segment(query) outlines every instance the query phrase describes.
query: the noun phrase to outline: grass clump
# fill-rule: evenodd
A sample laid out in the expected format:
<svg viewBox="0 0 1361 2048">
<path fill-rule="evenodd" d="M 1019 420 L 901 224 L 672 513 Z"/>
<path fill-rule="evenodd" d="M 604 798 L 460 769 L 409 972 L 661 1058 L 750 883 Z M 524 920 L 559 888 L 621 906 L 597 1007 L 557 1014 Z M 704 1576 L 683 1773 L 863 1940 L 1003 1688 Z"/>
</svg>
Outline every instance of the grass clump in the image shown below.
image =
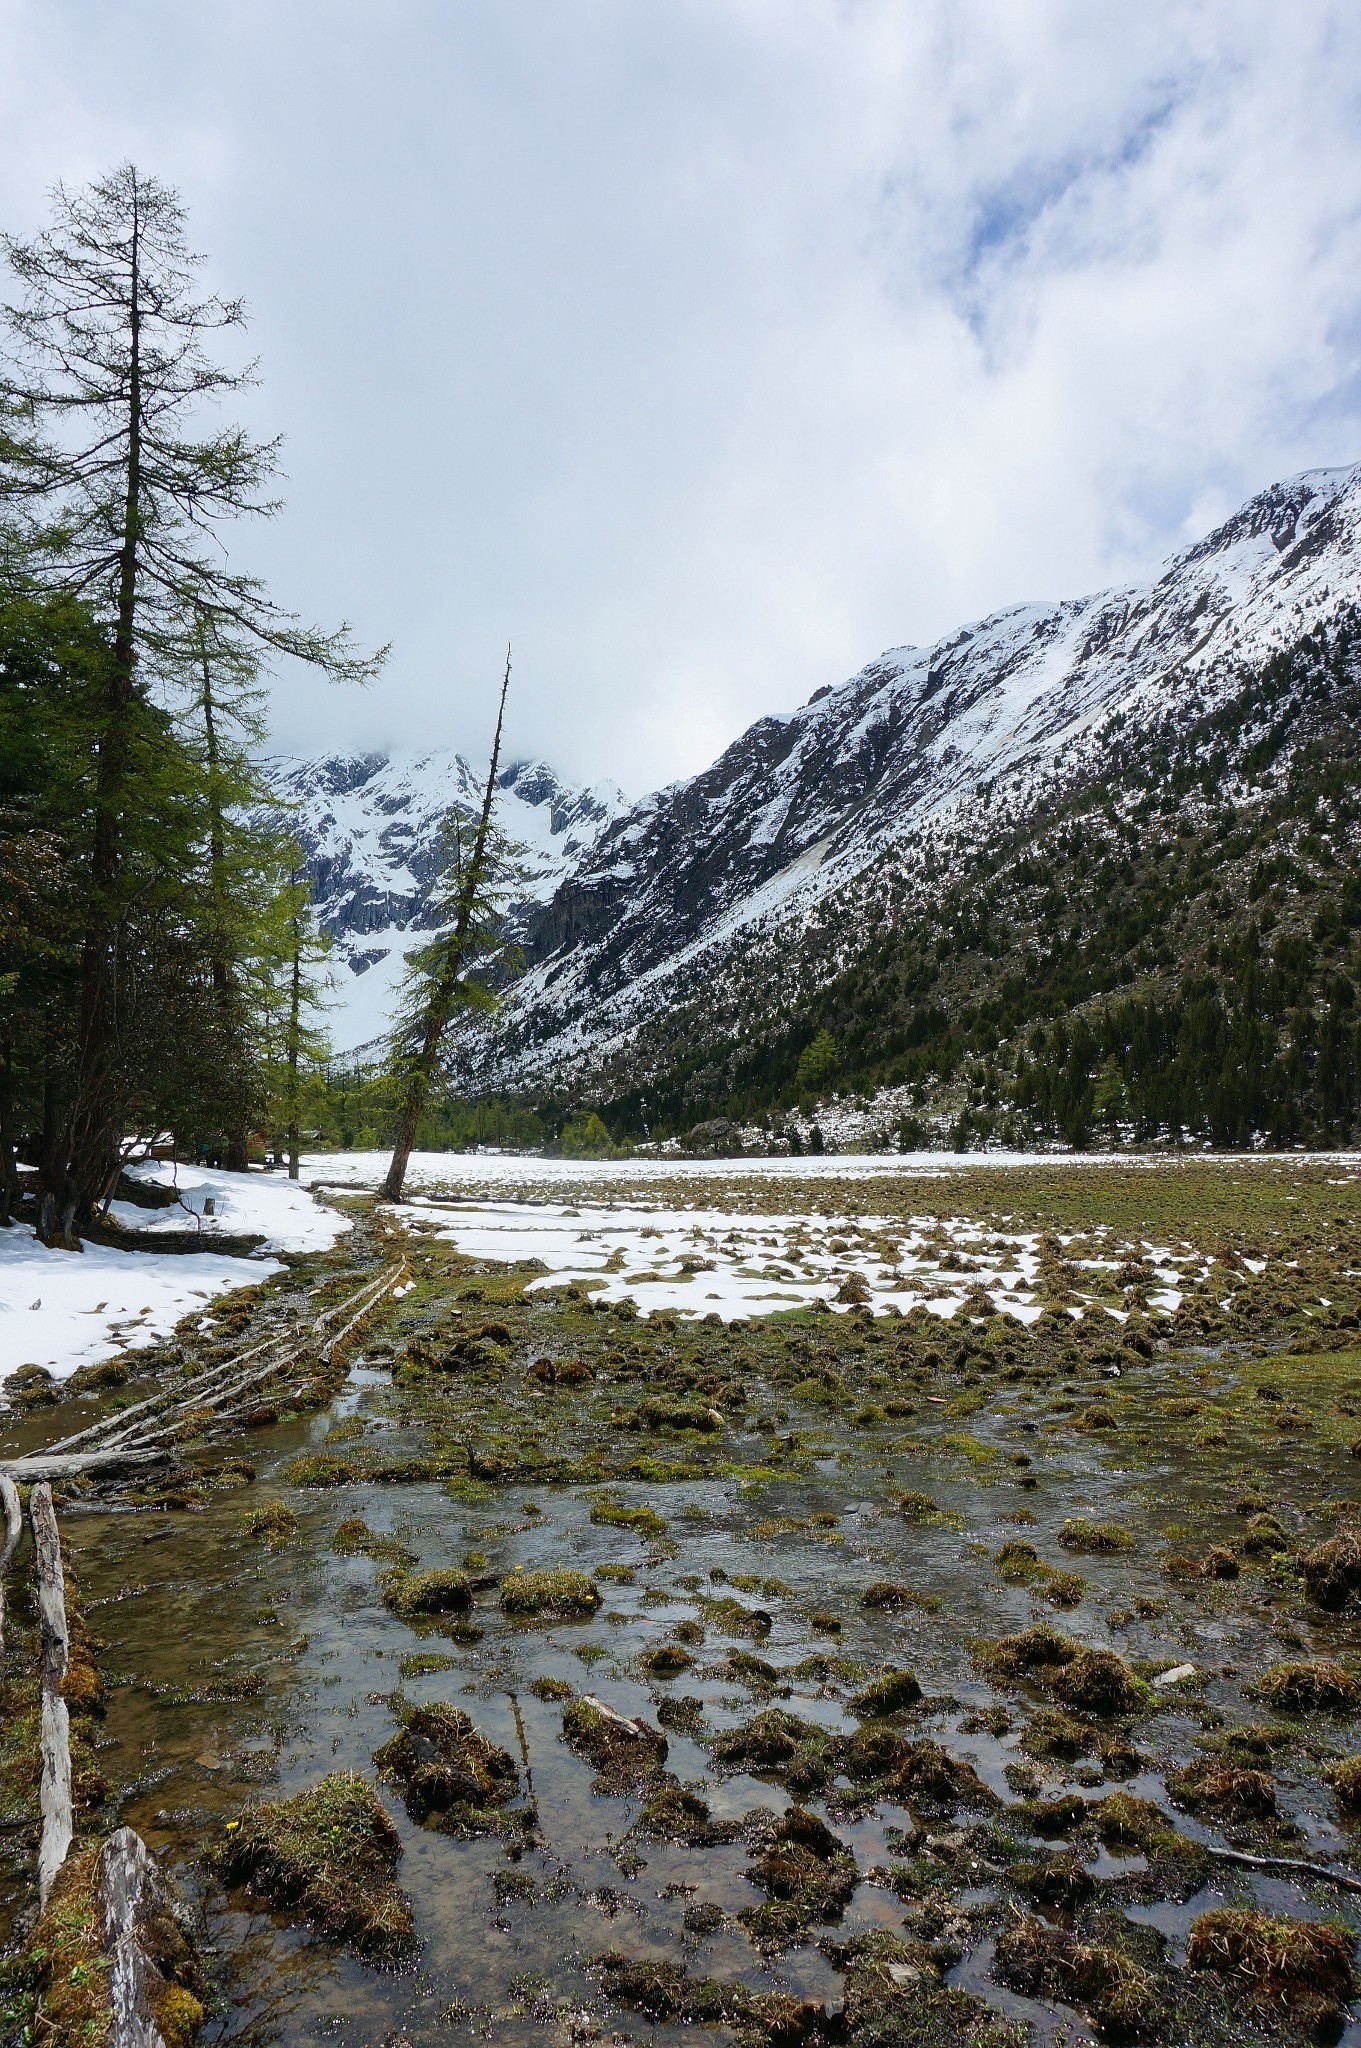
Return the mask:
<svg viewBox="0 0 1361 2048">
<path fill-rule="evenodd" d="M 1081 1713 L 1101 1717 L 1135 1713 L 1147 1707 L 1151 1695 L 1125 1661 L 1112 1651 L 1087 1649 L 1045 1624 L 1038 1624 L 1030 1629 L 977 1647 L 976 1660 L 987 1675 L 1001 1682 L 1028 1680 L 1049 1690 L 1062 1704 Z"/>
<path fill-rule="evenodd" d="M 723 1768 L 771 1772 L 790 1762 L 806 1744 L 821 1744 L 826 1733 L 793 1713 L 777 1708 L 770 1708 L 756 1714 L 750 1721 L 722 1732 L 712 1740 L 711 1753 L 715 1763 Z"/>
<path fill-rule="evenodd" d="M 457 1568 L 437 1568 L 415 1574 L 399 1570 L 388 1574 L 383 1593 L 383 1604 L 392 1613 L 404 1621 L 415 1621 L 466 1612 L 472 1603 L 471 1587 L 467 1575 Z"/>
<path fill-rule="evenodd" d="M 459 1659 L 445 1653 L 431 1652 L 417 1652 L 399 1658 L 398 1673 L 403 1679 L 427 1676 L 458 1668 Z"/>
<path fill-rule="evenodd" d="M 350 1459 L 333 1452 L 319 1451 L 302 1455 L 292 1460 L 284 1469 L 282 1477 L 290 1485 L 309 1488 L 329 1488 L 353 1483 L 362 1476 Z"/>
<path fill-rule="evenodd" d="M 617 1792 L 644 1787 L 659 1776 L 668 1754 L 667 1739 L 647 1722 L 623 1716 L 589 1695 L 570 1700 L 563 1712 L 563 1737 L 569 1747 L 595 1765 L 597 1791 Z"/>
<path fill-rule="evenodd" d="M 715 1846 L 736 1840 L 740 1827 L 738 1822 L 715 1823 L 709 1807 L 699 1795 L 668 1776 L 659 1789 L 644 1801 L 636 1826 L 636 1832 L 647 1839 L 672 1842 L 682 1846 L 697 1847 Z"/>
<path fill-rule="evenodd" d="M 692 1667 L 694 1660 L 693 1655 L 681 1644 L 668 1641 L 644 1653 L 640 1660 L 643 1669 L 649 1677 L 664 1680 L 674 1678 Z"/>
<path fill-rule="evenodd" d="M 1153 1978 L 1136 1960 L 1109 1944 L 1082 1940 L 1064 1927 L 1049 1926 L 1031 1916 L 1021 1916 L 1005 1929 L 997 1944 L 993 1969 L 1001 1982 L 1029 1996 L 1053 1997 L 1086 2009 L 1099 2031 L 1111 2039 L 1125 2041 L 1143 2038 L 1159 2030 L 1159 2002 Z"/>
<path fill-rule="evenodd" d="M 1058 1535 L 1058 1542 L 1065 1549 L 1086 1554 L 1108 1554 L 1130 1551 L 1137 1547 L 1136 1540 L 1126 1529 L 1114 1522 L 1094 1522 L 1082 1517 L 1068 1517 Z"/>
<path fill-rule="evenodd" d="M 717 1597 L 707 1596 L 697 1602 L 704 1617 L 728 1637 L 756 1640 L 764 1639 L 772 1630 L 773 1618 L 765 1609 L 749 1608 L 735 1598 L 726 1595 Z"/>
<path fill-rule="evenodd" d="M 1224 1907 L 1201 1914 L 1191 1929 L 1186 1952 L 1187 1969 L 1212 1972 L 1278 2018 L 1287 2018 L 1319 2038 L 1332 2038 L 1340 2028 L 1344 2006 L 1355 1988 L 1352 1961 L 1356 1937 L 1351 1929 L 1334 1920 L 1315 1923 L 1276 1917 L 1251 1909 Z"/>
<path fill-rule="evenodd" d="M 244 1517 L 242 1527 L 247 1535 L 270 1546 L 287 1544 L 296 1538 L 299 1526 L 297 1515 L 284 1501 L 274 1500 L 256 1507 Z"/>
<path fill-rule="evenodd" d="M 338 1555 L 349 1557 L 361 1555 L 378 1561 L 405 1567 L 414 1562 L 414 1553 L 396 1538 L 383 1536 L 372 1530 L 362 1517 L 348 1517 L 339 1524 L 332 1537 L 331 1548 Z"/>
<path fill-rule="evenodd" d="M 648 1505 L 630 1506 L 614 1501 L 600 1501 L 591 1508 L 590 1519 L 593 1525 L 617 1527 L 645 1536 L 665 1535 L 668 1526 L 663 1517 Z"/>
<path fill-rule="evenodd" d="M 863 1719 L 890 1715 L 915 1705 L 922 1699 L 922 1689 L 914 1672 L 905 1668 L 887 1668 L 855 1695 L 849 1703 L 853 1712 Z"/>
<path fill-rule="evenodd" d="M 275 1908 L 298 1916 L 325 1938 L 378 1962 L 396 1962 L 408 1956 L 417 1944 L 410 1904 L 395 1881 L 401 1841 L 368 1782 L 357 1773 L 336 1773 L 291 1799 L 260 1804 L 229 1824 L 227 1836 L 212 1854 L 213 1867 L 225 1885 L 243 1886 Z"/>
<path fill-rule="evenodd" d="M 518 1771 L 509 1754 L 480 1733 L 463 1710 L 443 1702 L 425 1706 L 401 1705 L 399 1731 L 373 1755 L 381 1778 L 400 1786 L 407 1813 L 418 1823 L 435 1825 L 441 1832 L 462 1837 L 505 1831 L 503 1809 L 519 1790 Z"/>
<path fill-rule="evenodd" d="M 591 1579 L 581 1572 L 569 1567 L 515 1572 L 500 1583 L 500 1605 L 507 1615 L 521 1619 L 535 1619 L 543 1616 L 578 1617 L 594 1614 L 602 1602 L 602 1597 Z"/>
<path fill-rule="evenodd" d="M 859 1873 L 847 1845 L 816 1815 L 796 1805 L 788 1809 L 771 1828 L 746 1876 L 768 1895 L 765 1903 L 744 1910 L 738 1917 L 759 1946 L 780 1947 L 799 1936 L 808 1925 L 838 1920 L 856 1889 Z"/>
<path fill-rule="evenodd" d="M 1361 1586 L 1361 1531 L 1348 1526 L 1338 1534 L 1307 1552 L 1300 1561 L 1301 1575 L 1309 1598 L 1327 1613 L 1341 1612 Z"/>
<path fill-rule="evenodd" d="M 737 2021 L 751 2013 L 753 1995 L 739 1983 L 724 1984 L 709 1978 L 694 1978 L 675 1964 L 653 1958 L 641 1959 L 611 1951 L 595 1959 L 605 1994 L 611 2002 L 642 2013 L 653 2022 L 668 2022 L 684 2026 L 713 2026 Z"/>
<path fill-rule="evenodd" d="M 1170 1773 L 1165 1780 L 1172 1803 L 1199 1818 L 1225 1823 L 1273 1819 L 1277 1811 L 1274 1786 L 1269 1772 L 1244 1767 L 1224 1757 L 1211 1756 L 1195 1760 L 1181 1771 Z"/>
<path fill-rule="evenodd" d="M 1259 1695 L 1274 1709 L 1290 1711 L 1346 1712 L 1354 1709 L 1361 1700 L 1361 1686 L 1335 1661 L 1323 1659 L 1284 1662 L 1271 1667 L 1258 1682 Z"/>
<path fill-rule="evenodd" d="M 1349 1820 L 1361 1816 L 1361 1757 L 1351 1757 L 1335 1763 L 1327 1773 L 1327 1780 L 1332 1787 L 1335 1803 L 1340 1813 Z"/>
<path fill-rule="evenodd" d="M 995 1552 L 993 1561 L 1000 1575 L 1010 1583 L 1033 1586 L 1055 1607 L 1070 1607 L 1079 1604 L 1086 1590 L 1086 1582 L 1076 1573 L 1052 1567 L 1041 1558 L 1033 1545 L 1022 1539 L 1010 1539 Z"/>
</svg>

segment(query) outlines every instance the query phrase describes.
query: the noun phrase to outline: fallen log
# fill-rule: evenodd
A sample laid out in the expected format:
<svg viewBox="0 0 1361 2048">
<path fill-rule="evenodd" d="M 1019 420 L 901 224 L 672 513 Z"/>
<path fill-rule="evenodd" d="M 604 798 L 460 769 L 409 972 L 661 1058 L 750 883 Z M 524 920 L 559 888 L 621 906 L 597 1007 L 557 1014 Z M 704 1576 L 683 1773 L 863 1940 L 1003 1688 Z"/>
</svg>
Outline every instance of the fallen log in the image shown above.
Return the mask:
<svg viewBox="0 0 1361 2048">
<path fill-rule="evenodd" d="M 4 1580 L 22 1531 L 22 1514 L 18 1492 L 13 1480 L 6 1474 L 0 1472 L 0 1504 L 3 1508 L 5 1523 L 5 1536 L 0 1552 L 0 1663 L 3 1659 L 4 1647 L 5 1599 Z"/>
<path fill-rule="evenodd" d="M 386 1293 L 398 1283 L 406 1269 L 406 1264 L 403 1260 L 385 1276 L 371 1296 L 341 1329 L 321 1347 L 318 1355 L 323 1365 L 331 1365 L 335 1350 Z"/>
<path fill-rule="evenodd" d="M 217 1405 L 200 1398 L 210 1389 L 218 1390 L 218 1383 L 240 1373 L 242 1367 L 272 1350 L 292 1345 L 292 1350 L 263 1374 L 282 1369 L 309 1347 L 305 1339 L 299 1346 L 295 1329 L 266 1339 L 170 1388 L 163 1389 L 49 1446 L 44 1456 L 66 1453 L 91 1445 L 109 1448 L 133 1441 L 145 1441 L 157 1434 L 157 1429 L 137 1426 L 149 1417 L 161 1421 L 199 1406 Z M 335 1307 L 319 1316 L 311 1327 L 314 1335 L 362 1301 L 361 1316 L 374 1302 L 400 1274 L 405 1264 L 401 1261 L 376 1284 L 368 1279 Z"/>
<path fill-rule="evenodd" d="M 202 2006 L 183 1988 L 186 1975 L 201 1990 L 191 1947 L 183 1929 L 181 1905 L 138 1834 L 125 1826 L 109 1837 L 101 1848 L 94 1875 L 103 1949 L 111 1964 L 108 1985 L 110 2012 L 109 2048 L 166 2048 L 159 2017 L 166 2007 L 168 1986 L 178 1981 L 179 2018 L 202 2017 Z"/>
<path fill-rule="evenodd" d="M 257 1344 L 246 1351 L 223 1361 L 173 1388 L 168 1388 L 103 1418 L 87 1428 L 48 1447 L 49 1452 L 66 1452 L 94 1442 L 120 1438 L 128 1433 L 127 1426 L 135 1419 L 163 1409 L 169 1404 L 181 1401 L 194 1392 L 239 1369 L 242 1364 L 288 1339 L 276 1337 Z"/>
<path fill-rule="evenodd" d="M 34 1453 L 6 1462 L 2 1475 L 17 1483 L 54 1482 L 83 1477 L 122 1477 L 148 1471 L 172 1462 L 171 1454 L 163 1449 L 130 1447 L 65 1454 Z"/>
<path fill-rule="evenodd" d="M 40 1800 L 41 1830 L 38 1860 L 39 1904 L 45 1903 L 53 1881 L 66 1858 L 74 1833 L 69 1718 L 62 1687 L 70 1659 L 60 1541 L 50 1487 L 44 1480 L 34 1486 L 28 1501 L 35 1545 L 42 1652 L 40 1742 Z"/>
</svg>

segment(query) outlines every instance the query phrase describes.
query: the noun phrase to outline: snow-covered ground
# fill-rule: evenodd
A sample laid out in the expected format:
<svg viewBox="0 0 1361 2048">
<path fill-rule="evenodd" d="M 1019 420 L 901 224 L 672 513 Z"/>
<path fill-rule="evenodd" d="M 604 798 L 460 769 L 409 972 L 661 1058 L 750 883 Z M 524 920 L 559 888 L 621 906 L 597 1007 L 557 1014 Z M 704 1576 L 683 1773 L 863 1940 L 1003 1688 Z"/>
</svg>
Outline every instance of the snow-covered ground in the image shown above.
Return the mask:
<svg viewBox="0 0 1361 2048">
<path fill-rule="evenodd" d="M 943 1177 L 954 1171 L 999 1167 L 1071 1165 L 1175 1168 L 1172 1156 L 1086 1153 L 1056 1159 L 1055 1153 L 1025 1152 L 952 1153 L 943 1151 L 698 1159 L 647 1155 L 598 1161 L 485 1151 L 475 1152 L 413 1152 L 406 1182 L 409 1190 L 469 1191 L 565 1184 L 618 1189 L 649 1181 L 733 1182 L 779 1180 L 831 1182 L 888 1176 Z M 307 1183 L 376 1191 L 386 1173 L 390 1152 L 354 1152 L 304 1155 L 301 1174 Z"/>
<path fill-rule="evenodd" d="M 644 1315 L 665 1309 L 693 1318 L 715 1313 L 726 1321 L 821 1303 L 848 1308 L 861 1299 L 878 1313 L 921 1305 L 943 1318 L 953 1317 L 976 1286 L 987 1289 L 995 1306 L 1026 1323 L 1041 1313 L 1031 1285 L 1039 1260 L 1033 1233 L 989 1233 L 968 1222 L 921 1215 L 888 1224 L 883 1218 L 816 1214 L 741 1215 L 726 1209 L 518 1202 L 470 1204 L 453 1211 L 427 1199 L 407 1204 L 405 1220 L 452 1240 L 465 1256 L 504 1263 L 535 1260 L 548 1269 L 527 1291 L 581 1280 L 603 1301 L 631 1300 Z"/>
<path fill-rule="evenodd" d="M 0 1382 L 24 1364 L 39 1364 L 59 1378 L 121 1350 L 149 1345 L 169 1333 L 181 1317 L 226 1292 L 262 1281 L 280 1268 L 272 1252 L 323 1249 L 350 1227 L 348 1220 L 281 1175 L 256 1172 L 245 1175 L 154 1162 L 132 1168 L 135 1179 L 178 1189 L 178 1204 L 153 1211 L 118 1202 L 111 1211 L 121 1225 L 153 1241 L 158 1232 L 197 1230 L 205 1250 L 191 1253 L 127 1250 L 87 1243 L 80 1254 L 48 1249 L 22 1223 L 0 1233 Z M 213 1250 L 214 1238 L 262 1233 L 262 1252 L 248 1259 Z"/>
<path fill-rule="evenodd" d="M 1025 1323 L 1042 1312 L 1033 1283 L 1040 1263 L 1037 1233 L 987 1227 L 949 1213 L 948 1184 L 952 1171 L 985 1165 L 1054 1164 L 1050 1155 L 952 1155 L 727 1161 L 569 1161 L 504 1154 L 423 1154 L 412 1156 L 402 1221 L 450 1240 L 468 1258 L 498 1263 L 536 1262 L 545 1269 L 530 1290 L 583 1281 L 599 1300 L 631 1300 L 643 1315 L 666 1309 L 693 1318 L 717 1313 L 725 1322 L 822 1302 L 843 1311 L 861 1301 L 876 1313 L 905 1312 L 918 1305 L 944 1319 L 954 1318 L 980 1288 L 995 1308 Z M 1207 1282 L 1211 1268 L 1189 1243 L 1161 1245 L 1119 1238 L 1097 1225 L 1075 1262 L 1079 1275 L 1073 1312 L 1126 1317 L 1113 1300 L 1113 1275 L 1128 1260 L 1140 1262 L 1154 1307 L 1175 1311 L 1187 1285 Z M 855 1187 L 906 1171 L 942 1182 L 939 1212 L 862 1215 L 854 1204 Z M 375 1189 L 389 1155 L 355 1153 L 308 1158 L 303 1171 L 309 1178 Z M 763 1184 L 808 1189 L 806 1206 L 766 1214 L 756 1200 Z M 1072 1166 L 1131 1164 L 1128 1155 L 1068 1161 Z"/>
<path fill-rule="evenodd" d="M 262 1252 L 324 1250 L 351 1226 L 348 1220 L 322 1202 L 301 1182 L 290 1182 L 283 1172 L 255 1170 L 245 1174 L 152 1160 L 130 1167 L 130 1177 L 145 1185 L 174 1190 L 177 1199 L 173 1206 L 149 1210 L 130 1203 L 114 1202 L 109 1213 L 122 1227 L 144 1232 L 197 1230 L 209 1244 L 214 1236 L 263 1235 Z"/>
</svg>

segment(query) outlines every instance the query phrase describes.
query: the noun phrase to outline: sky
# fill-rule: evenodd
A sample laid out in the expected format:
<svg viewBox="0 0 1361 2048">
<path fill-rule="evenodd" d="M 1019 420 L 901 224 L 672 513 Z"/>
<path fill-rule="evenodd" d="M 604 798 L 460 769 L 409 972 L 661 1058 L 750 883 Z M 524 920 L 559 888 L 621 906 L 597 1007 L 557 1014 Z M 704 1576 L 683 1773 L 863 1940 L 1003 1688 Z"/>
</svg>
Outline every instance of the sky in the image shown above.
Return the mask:
<svg viewBox="0 0 1361 2048">
<path fill-rule="evenodd" d="M 487 746 L 505 643 L 514 643 L 509 751 L 639 794 L 702 768 L 755 718 L 794 706 L 894 645 L 926 642 L 1003 605 L 1136 580 L 1267 484 L 1303 468 L 1361 460 L 1361 8 L 1326 0 L 554 0 L 0 0 L 0 226 L 24 235 L 40 225 L 53 181 L 79 184 L 126 157 L 180 188 L 213 286 L 247 300 L 264 383 L 242 403 L 251 428 L 285 433 L 286 511 L 229 538 L 233 564 L 259 572 L 291 609 L 393 648 L 383 679 L 364 692 L 282 674 L 273 689 L 274 742 L 290 752 Z"/>
</svg>

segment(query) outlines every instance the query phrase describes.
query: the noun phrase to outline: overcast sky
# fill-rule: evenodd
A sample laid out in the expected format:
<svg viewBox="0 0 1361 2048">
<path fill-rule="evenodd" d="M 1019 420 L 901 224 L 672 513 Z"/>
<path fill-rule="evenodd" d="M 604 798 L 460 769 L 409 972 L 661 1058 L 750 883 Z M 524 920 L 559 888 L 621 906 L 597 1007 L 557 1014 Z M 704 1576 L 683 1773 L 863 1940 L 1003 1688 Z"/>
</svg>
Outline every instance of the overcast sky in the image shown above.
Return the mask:
<svg viewBox="0 0 1361 2048">
<path fill-rule="evenodd" d="M 504 641 L 516 643 L 512 749 L 637 793 L 702 767 L 755 716 L 794 705 L 896 643 L 922 642 L 1012 600 L 1065 595 L 1141 575 L 1263 485 L 1301 468 L 1361 457 L 1361 7 L 1316 0 L 575 0 L 0 0 L 0 223 L 22 233 L 40 223 L 52 181 L 82 182 L 126 155 L 181 188 L 214 285 L 247 298 L 265 377 L 250 423 L 286 432 L 287 512 L 232 544 L 293 608 L 394 646 L 387 677 L 367 694 L 286 678 L 276 692 L 276 738 L 289 749 L 485 743 Z"/>
</svg>

